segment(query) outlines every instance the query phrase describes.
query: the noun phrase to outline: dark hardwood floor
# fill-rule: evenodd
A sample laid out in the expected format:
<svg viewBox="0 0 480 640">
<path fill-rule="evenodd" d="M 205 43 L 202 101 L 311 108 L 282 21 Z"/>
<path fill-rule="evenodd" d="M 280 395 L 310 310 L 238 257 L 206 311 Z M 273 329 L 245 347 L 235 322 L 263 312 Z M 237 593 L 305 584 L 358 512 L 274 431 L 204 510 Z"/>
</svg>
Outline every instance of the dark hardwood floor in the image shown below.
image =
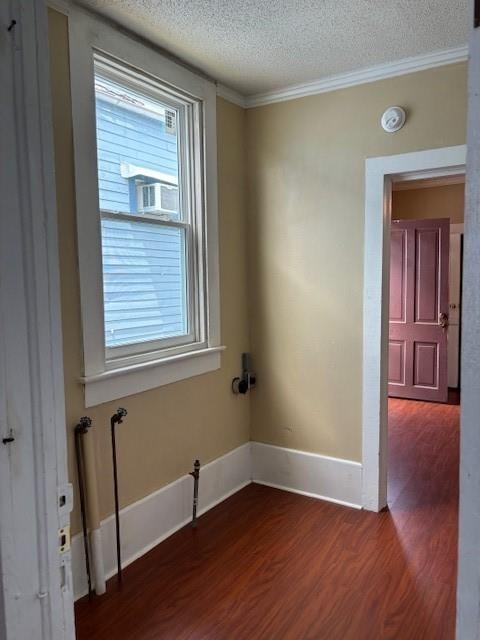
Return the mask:
<svg viewBox="0 0 480 640">
<path fill-rule="evenodd" d="M 389 510 L 379 514 L 364 512 L 253 484 L 201 517 L 197 530 L 184 528 L 126 569 L 122 588 L 111 579 L 106 596 L 88 601 L 87 597 L 76 604 L 77 640 L 228 640 L 279 640 L 283 639 L 342 640 L 450 640 L 454 639 L 458 487 L 458 406 L 390 399 Z"/>
</svg>

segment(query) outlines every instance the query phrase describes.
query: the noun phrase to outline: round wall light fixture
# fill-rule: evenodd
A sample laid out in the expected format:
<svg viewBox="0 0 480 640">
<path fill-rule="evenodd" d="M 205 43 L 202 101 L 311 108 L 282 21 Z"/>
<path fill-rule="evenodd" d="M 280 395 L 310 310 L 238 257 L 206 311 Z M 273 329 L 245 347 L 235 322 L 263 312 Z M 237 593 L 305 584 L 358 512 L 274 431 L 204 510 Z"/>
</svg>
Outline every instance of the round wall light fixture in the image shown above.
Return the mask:
<svg viewBox="0 0 480 640">
<path fill-rule="evenodd" d="M 406 120 L 406 114 L 403 108 L 399 106 L 392 106 L 387 108 L 383 114 L 381 120 L 381 124 L 384 130 L 388 133 L 392 133 L 396 132 L 401 129 L 404 125 Z"/>
</svg>

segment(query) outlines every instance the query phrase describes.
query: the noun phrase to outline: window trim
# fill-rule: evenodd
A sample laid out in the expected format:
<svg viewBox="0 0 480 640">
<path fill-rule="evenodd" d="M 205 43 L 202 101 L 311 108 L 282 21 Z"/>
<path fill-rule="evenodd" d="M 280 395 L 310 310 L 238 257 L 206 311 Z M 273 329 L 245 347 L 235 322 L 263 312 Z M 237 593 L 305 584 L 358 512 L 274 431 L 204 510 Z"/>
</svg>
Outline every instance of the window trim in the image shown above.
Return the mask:
<svg viewBox="0 0 480 640">
<path fill-rule="evenodd" d="M 88 407 L 220 368 L 220 331 L 217 196 L 216 105 L 216 88 L 214 83 L 196 74 L 161 54 L 154 48 L 125 33 L 116 30 L 102 20 L 79 9 L 73 9 L 69 19 L 70 61 L 76 195 L 78 251 L 84 359 L 84 373 L 79 379 L 85 386 L 85 405 Z M 201 116 L 204 122 L 199 121 L 198 109 L 193 111 L 195 123 L 203 138 L 203 154 L 194 153 L 195 161 L 203 164 L 203 173 L 196 171 L 196 175 L 204 175 L 203 184 L 196 183 L 195 193 L 202 193 L 205 210 L 203 221 L 204 229 L 194 260 L 195 268 L 199 270 L 198 281 L 205 283 L 198 295 L 200 308 L 205 314 L 204 335 L 189 345 L 169 346 L 164 349 L 107 360 L 105 351 L 101 230 L 101 220 L 98 197 L 97 155 L 95 125 L 94 54 L 99 54 L 151 76 L 172 87 L 174 91 L 202 102 Z"/>
<path fill-rule="evenodd" d="M 202 303 L 205 275 L 198 269 L 197 240 L 201 242 L 205 233 L 203 190 L 199 194 L 193 193 L 191 176 L 195 172 L 203 173 L 204 166 L 203 159 L 198 160 L 195 156 L 194 140 L 203 141 L 203 132 L 198 125 L 198 115 L 203 113 L 203 103 L 185 91 L 180 92 L 162 81 L 137 71 L 131 64 L 125 66 L 116 59 L 93 50 L 95 81 L 94 98 L 96 102 L 97 77 L 120 84 L 125 87 L 142 93 L 153 101 L 157 100 L 178 114 L 178 133 L 180 168 L 175 187 L 180 191 L 183 215 L 179 220 L 164 221 L 157 215 L 147 212 L 132 215 L 126 212 L 114 212 L 99 208 L 101 222 L 108 218 L 129 220 L 133 218 L 139 222 L 146 221 L 167 227 L 182 229 L 184 233 L 186 287 L 184 294 L 186 316 L 188 331 L 180 335 L 114 346 L 105 345 L 106 369 L 112 369 L 121 366 L 120 362 L 135 364 L 138 360 L 137 356 L 141 356 L 142 361 L 153 360 L 161 357 L 160 349 L 169 350 L 176 347 L 179 353 L 185 351 L 185 347 L 189 347 L 192 351 L 207 347 L 206 330 L 207 312 Z M 97 182 L 97 192 L 100 186 Z"/>
<path fill-rule="evenodd" d="M 206 332 L 207 312 L 205 301 L 206 276 L 199 261 L 203 261 L 203 254 L 201 250 L 206 232 L 204 186 L 200 184 L 194 189 L 194 180 L 204 175 L 204 159 L 194 145 L 204 143 L 204 132 L 199 120 L 203 117 L 204 103 L 184 89 L 180 92 L 163 81 L 152 77 L 148 72 L 140 72 L 130 64 L 125 64 L 94 49 L 93 53 L 94 69 L 94 100 L 96 106 L 96 76 L 139 92 L 169 106 L 178 113 L 179 171 L 177 178 L 177 188 L 181 187 L 180 196 L 182 216 L 178 221 L 164 221 L 156 215 L 147 213 L 134 216 L 139 222 L 149 219 L 151 223 L 184 230 L 185 264 L 186 277 L 185 306 L 189 331 L 177 336 L 115 346 L 104 345 L 107 368 L 114 368 L 119 358 L 141 355 L 144 359 L 157 359 L 160 348 L 171 349 L 178 346 L 178 352 L 184 352 L 183 347 L 190 345 L 192 351 L 207 346 Z M 110 212 L 100 208 L 100 220 L 116 217 L 127 220 L 134 217 L 128 212 Z M 101 186 L 96 182 L 97 194 Z M 95 147 L 97 151 L 97 140 L 95 135 Z M 104 307 L 102 288 L 102 309 Z"/>
</svg>

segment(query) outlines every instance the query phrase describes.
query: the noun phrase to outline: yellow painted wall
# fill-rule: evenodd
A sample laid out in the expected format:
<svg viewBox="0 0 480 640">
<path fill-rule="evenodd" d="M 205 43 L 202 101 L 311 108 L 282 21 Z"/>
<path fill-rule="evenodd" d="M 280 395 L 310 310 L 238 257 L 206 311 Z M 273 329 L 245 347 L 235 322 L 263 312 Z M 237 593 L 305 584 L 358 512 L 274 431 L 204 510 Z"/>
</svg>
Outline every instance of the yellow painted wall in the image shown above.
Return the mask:
<svg viewBox="0 0 480 640">
<path fill-rule="evenodd" d="M 452 185 L 437 186 L 425 188 L 394 191 L 392 199 L 392 219 L 416 219 L 449 218 L 451 223 L 463 223 L 464 219 L 465 189 L 465 184 L 454 184 Z"/>
<path fill-rule="evenodd" d="M 57 12 L 49 11 L 51 69 L 61 277 L 66 407 L 70 471 L 74 479 L 73 428 L 80 416 L 87 414 L 94 420 L 101 514 L 103 518 L 113 511 L 111 456 L 109 433 L 109 418 L 119 405 L 128 408 L 128 417 L 118 430 L 118 450 L 121 504 L 126 505 L 145 496 L 191 470 L 196 456 L 204 464 L 249 440 L 250 410 L 250 397 L 232 395 L 231 379 L 239 373 L 241 352 L 249 350 L 247 281 L 245 159 L 245 111 L 219 98 L 217 104 L 219 229 L 222 343 L 227 346 L 221 370 L 85 410 L 82 387 L 77 381 L 82 372 L 82 346 L 77 252 L 76 241 L 74 177 L 71 110 L 69 75 L 67 18 Z M 72 520 L 74 532 L 80 528 L 77 509 Z"/>
<path fill-rule="evenodd" d="M 466 64 L 455 65 L 245 111 L 221 99 L 217 102 L 222 340 L 227 347 L 221 370 L 86 410 L 78 378 L 83 368 L 75 220 L 71 109 L 69 87 L 67 18 L 51 10 L 50 30 L 64 341 L 65 389 L 71 467 L 73 471 L 72 430 L 79 417 L 87 413 L 94 419 L 102 517 L 113 510 L 108 419 L 118 405 L 126 405 L 130 415 L 118 431 L 122 505 L 131 503 L 189 471 L 196 456 L 205 463 L 250 439 L 355 460 L 361 460 L 361 427 L 364 176 L 364 158 L 465 143 Z M 252 347 L 259 385 L 249 398 L 234 396 L 230 389 L 231 378 L 239 373 L 240 353 Z M 402 131 L 389 136 L 379 126 L 380 113 L 391 104 L 402 104 L 408 111 L 408 122 Z M 78 530 L 78 513 L 74 513 L 74 530 Z"/>
<path fill-rule="evenodd" d="M 361 425 L 364 198 L 365 158 L 465 143 L 466 64 L 457 64 L 342 90 L 257 108 L 247 111 L 249 191 L 249 221 L 251 320 L 252 351 L 256 362 L 258 385 L 252 397 L 252 439 L 288 447 L 361 461 Z M 381 113 L 392 104 L 403 105 L 409 117 L 404 128 L 395 134 L 386 134 L 379 125 Z"/>
</svg>

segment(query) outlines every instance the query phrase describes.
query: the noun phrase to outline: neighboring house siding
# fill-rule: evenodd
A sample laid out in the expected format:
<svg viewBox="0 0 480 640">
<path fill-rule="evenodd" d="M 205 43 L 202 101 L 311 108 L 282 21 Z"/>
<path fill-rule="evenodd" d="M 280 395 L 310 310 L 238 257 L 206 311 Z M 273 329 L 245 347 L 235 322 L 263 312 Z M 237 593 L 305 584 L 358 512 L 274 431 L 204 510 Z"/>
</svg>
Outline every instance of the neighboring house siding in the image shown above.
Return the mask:
<svg viewBox="0 0 480 640">
<path fill-rule="evenodd" d="M 105 333 L 108 346 L 143 341 L 185 333 L 184 318 L 185 293 L 184 288 L 184 257 L 183 232 L 177 229 L 166 228 L 151 224 L 141 224 L 134 221 L 103 219 L 102 226 L 104 288 L 105 322 Z"/>
<path fill-rule="evenodd" d="M 187 333 L 185 308 L 186 304 L 185 252 L 182 231 L 146 223 L 108 217 L 102 219 L 103 266 L 106 345 L 111 347 Z M 100 208 L 105 211 L 137 212 L 137 202 L 135 178 L 124 178 L 121 174 L 121 163 L 127 163 L 177 177 L 177 155 L 176 136 L 166 133 L 164 122 L 97 98 L 97 148 Z"/>
<path fill-rule="evenodd" d="M 97 122 L 97 147 L 100 208 L 105 210 L 129 212 L 136 212 L 136 203 L 132 208 L 130 189 L 134 181 L 122 177 L 120 171 L 121 162 L 127 162 L 174 176 L 178 173 L 176 136 L 166 133 L 164 123 L 158 119 L 152 118 L 97 98 L 96 104 Z M 132 200 L 137 201 L 135 195 Z"/>
</svg>

